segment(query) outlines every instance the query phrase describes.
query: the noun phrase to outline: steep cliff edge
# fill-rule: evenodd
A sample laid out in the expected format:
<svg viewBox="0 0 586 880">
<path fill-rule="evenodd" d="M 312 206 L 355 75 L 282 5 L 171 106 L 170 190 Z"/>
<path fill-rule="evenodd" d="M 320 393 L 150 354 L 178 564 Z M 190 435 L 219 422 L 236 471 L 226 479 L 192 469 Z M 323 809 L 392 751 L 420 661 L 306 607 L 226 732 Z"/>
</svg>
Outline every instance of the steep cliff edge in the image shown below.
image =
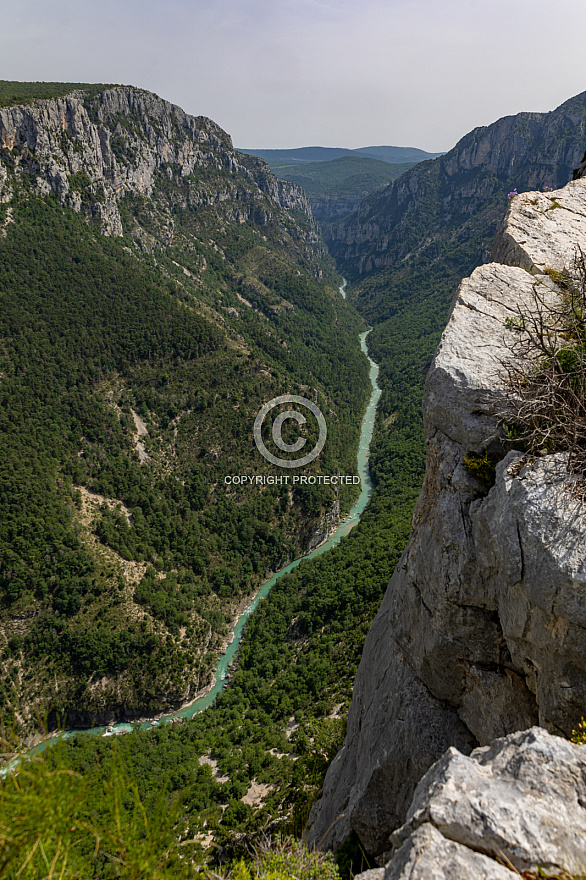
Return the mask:
<svg viewBox="0 0 586 880">
<path fill-rule="evenodd" d="M 503 365 L 510 356 L 507 319 L 515 317 L 517 306 L 530 309 L 535 282 L 552 297 L 556 290 L 545 270 L 569 268 L 576 246 L 586 239 L 586 180 L 576 180 L 557 192 L 527 193 L 513 198 L 495 242 L 493 263 L 480 266 L 460 285 L 447 326 L 427 378 L 423 407 L 427 446 L 426 477 L 413 517 L 412 535 L 366 641 L 355 685 L 345 744 L 328 771 L 322 797 L 312 813 L 311 842 L 337 846 L 354 830 L 370 853 L 379 854 L 388 849 L 389 834 L 404 822 L 410 798 L 421 775 L 451 745 L 466 753 L 508 733 L 538 724 L 555 733 L 568 733 L 583 714 L 586 694 L 586 512 L 567 489 L 569 480 L 563 453 L 526 462 L 519 452 L 505 452 L 494 413 L 501 396 Z M 464 467 L 464 456 L 487 450 L 500 456 L 495 484 L 487 493 Z"/>
<path fill-rule="evenodd" d="M 265 213 L 265 223 L 271 218 L 262 196 L 268 197 L 278 208 L 303 212 L 310 227 L 309 238 L 316 243 L 317 237 L 307 198 L 299 186 L 274 178 L 264 160 L 235 152 L 230 136 L 209 118 L 191 116 L 175 105 L 141 89 L 118 86 L 92 95 L 81 90 L 65 96 L 0 110 L 0 143 L 4 152 L 11 154 L 13 167 L 35 178 L 37 191 L 42 194 L 55 193 L 65 205 L 93 216 L 107 235 L 121 235 L 123 231 L 119 202 L 127 194 L 152 197 L 157 181 L 157 172 L 163 171 L 170 180 L 188 181 L 190 186 L 179 208 L 195 208 L 232 198 L 240 204 L 233 218 L 241 223 L 250 218 L 256 207 Z M 206 186 L 205 180 L 198 181 L 194 172 L 207 168 L 228 172 L 233 179 L 227 178 L 223 190 Z M 169 241 L 173 232 L 173 216 L 169 211 Z M 2 201 L 8 200 L 8 193 L 3 193 Z"/>
</svg>

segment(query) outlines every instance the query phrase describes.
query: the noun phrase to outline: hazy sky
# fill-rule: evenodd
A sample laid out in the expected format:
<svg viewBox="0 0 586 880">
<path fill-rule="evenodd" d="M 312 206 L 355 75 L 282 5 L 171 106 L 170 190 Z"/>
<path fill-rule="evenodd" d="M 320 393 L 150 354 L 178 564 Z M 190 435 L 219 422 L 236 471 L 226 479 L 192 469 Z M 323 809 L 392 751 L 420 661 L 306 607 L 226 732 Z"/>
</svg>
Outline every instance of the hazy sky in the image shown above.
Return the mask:
<svg viewBox="0 0 586 880">
<path fill-rule="evenodd" d="M 581 0 L 316 0 L 37 0 L 0 0 L 0 79 L 130 83 L 153 91 L 194 114 L 210 116 L 232 135 L 235 145 L 242 147 L 289 147 L 311 145 L 356 147 L 380 144 L 415 146 L 431 151 L 447 150 L 470 129 L 523 110 L 548 111 L 586 88 L 586 4 Z"/>
</svg>

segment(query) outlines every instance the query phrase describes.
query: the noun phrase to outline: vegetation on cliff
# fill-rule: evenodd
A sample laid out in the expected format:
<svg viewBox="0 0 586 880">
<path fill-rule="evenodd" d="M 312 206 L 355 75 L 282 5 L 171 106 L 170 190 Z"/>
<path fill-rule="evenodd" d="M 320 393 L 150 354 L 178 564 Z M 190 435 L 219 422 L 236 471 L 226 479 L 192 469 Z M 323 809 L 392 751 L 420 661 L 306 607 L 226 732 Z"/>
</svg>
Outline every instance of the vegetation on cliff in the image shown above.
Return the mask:
<svg viewBox="0 0 586 880">
<path fill-rule="evenodd" d="M 312 472 L 353 472 L 361 411 L 367 396 L 366 364 L 355 341 L 362 322 L 341 298 L 306 215 L 288 212 L 272 195 L 277 184 L 267 175 L 266 193 L 241 169 L 225 170 L 230 148 L 216 138 L 216 159 L 204 158 L 190 179 L 163 161 L 155 171 L 151 196 L 126 194 L 121 202 L 124 237 L 107 237 L 100 232 L 103 192 L 81 172 L 67 175 L 71 195 L 81 185 L 78 214 L 62 204 L 61 193 L 39 195 L 40 157 L 19 142 L 1 155 L 4 222 L 0 244 L 0 378 L 1 418 L 0 645 L 5 673 L 0 691 L 3 716 L 30 717 L 32 707 L 86 721 L 102 712 L 161 711 L 207 683 L 214 656 L 241 599 L 251 594 L 268 572 L 303 551 L 336 499 L 346 510 L 352 499 L 350 486 L 317 494 L 288 486 L 256 486 L 240 491 L 223 483 L 227 473 L 269 473 L 252 440 L 254 415 L 267 400 L 284 393 L 312 394 L 328 417 L 328 444 Z M 131 111 L 124 126 L 114 119 L 117 172 L 139 162 L 140 128 Z M 63 162 L 77 163 L 85 144 L 63 136 Z M 91 92 L 86 98 L 90 112 L 101 113 L 103 94 Z"/>
<path fill-rule="evenodd" d="M 411 371 L 414 389 L 419 387 L 417 377 L 428 366 L 447 319 L 449 308 L 461 279 L 490 258 L 492 242 L 507 205 L 507 194 L 516 188 L 520 191 L 565 186 L 583 153 L 583 123 L 586 116 L 586 93 L 581 93 L 549 113 L 522 113 L 471 131 L 448 153 L 431 161 L 421 162 L 383 190 L 366 198 L 354 214 L 326 227 L 327 244 L 341 271 L 352 281 L 350 296 L 355 298 L 359 312 L 375 327 L 368 341 L 374 358 L 381 363 L 382 394 L 381 411 L 387 419 L 393 412 L 388 396 L 402 370 Z M 394 352 L 398 341 L 406 337 L 418 340 L 412 355 L 406 349 L 403 366 L 395 364 Z"/>
<path fill-rule="evenodd" d="M 111 86 L 101 84 L 46 82 L 25 82 L 0 80 L 0 107 L 8 107 L 56 97 L 62 97 L 76 90 L 81 90 L 88 95 L 96 95 Z"/>
<path fill-rule="evenodd" d="M 581 249 L 575 255 L 571 270 L 560 271 L 548 269 L 546 275 L 550 283 L 536 281 L 533 287 L 533 297 L 529 307 L 517 307 L 517 317 L 509 321 L 509 343 L 513 357 L 506 365 L 506 398 L 500 417 L 510 435 L 530 455 L 544 455 L 559 452 L 567 453 L 567 471 L 583 477 L 586 466 L 586 369 L 585 352 L 586 330 L 586 259 Z"/>
</svg>

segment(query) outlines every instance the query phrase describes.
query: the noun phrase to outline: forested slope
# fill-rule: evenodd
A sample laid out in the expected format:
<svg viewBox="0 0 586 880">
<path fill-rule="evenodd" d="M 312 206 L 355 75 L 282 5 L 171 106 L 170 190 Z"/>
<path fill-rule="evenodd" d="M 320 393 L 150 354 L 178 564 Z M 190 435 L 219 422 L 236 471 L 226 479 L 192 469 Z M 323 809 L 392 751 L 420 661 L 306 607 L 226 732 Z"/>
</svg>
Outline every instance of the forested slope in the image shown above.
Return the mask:
<svg viewBox="0 0 586 880">
<path fill-rule="evenodd" d="M 252 593 L 268 572 L 306 549 L 329 509 L 348 508 L 351 489 L 279 486 L 229 487 L 223 480 L 228 474 L 267 474 L 273 470 L 256 451 L 251 433 L 255 415 L 266 401 L 282 393 L 310 394 L 328 418 L 328 445 L 309 471 L 353 473 L 360 415 L 367 396 L 366 363 L 357 346 L 360 319 L 342 299 L 301 190 L 273 178 L 263 161 L 234 153 L 229 137 L 210 120 L 190 117 L 152 94 L 125 87 L 95 89 L 58 98 L 0 110 L 0 191 L 2 218 L 0 245 L 0 377 L 1 415 L 0 648 L 3 654 L 2 698 L 5 716 L 30 717 L 31 711 L 67 715 L 70 724 L 157 711 L 188 697 L 208 681 L 215 654 L 241 600 Z"/>
<path fill-rule="evenodd" d="M 378 484 L 360 523 L 340 545 L 319 558 L 303 563 L 293 572 L 279 580 L 247 624 L 237 662 L 226 688 L 212 707 L 190 721 L 132 733 L 116 741 L 81 735 L 60 745 L 59 759 L 67 769 L 83 773 L 90 787 L 80 815 L 88 815 L 96 808 L 106 816 L 109 808 L 104 782 L 123 770 L 132 774 L 151 820 L 156 814 L 158 793 L 166 785 L 167 797 L 180 799 L 182 818 L 188 828 L 196 863 L 245 856 L 264 835 L 292 832 L 300 837 L 326 771 L 343 740 L 348 706 L 365 636 L 409 536 L 412 511 L 423 479 L 424 451 L 419 403 L 424 373 L 416 367 L 402 371 L 417 349 L 417 341 L 411 336 L 396 340 L 397 376 L 390 398 L 394 417 L 382 420 L 377 430 L 370 466 Z M 364 855 L 354 838 L 337 854 L 345 877 L 365 866 Z"/>
</svg>

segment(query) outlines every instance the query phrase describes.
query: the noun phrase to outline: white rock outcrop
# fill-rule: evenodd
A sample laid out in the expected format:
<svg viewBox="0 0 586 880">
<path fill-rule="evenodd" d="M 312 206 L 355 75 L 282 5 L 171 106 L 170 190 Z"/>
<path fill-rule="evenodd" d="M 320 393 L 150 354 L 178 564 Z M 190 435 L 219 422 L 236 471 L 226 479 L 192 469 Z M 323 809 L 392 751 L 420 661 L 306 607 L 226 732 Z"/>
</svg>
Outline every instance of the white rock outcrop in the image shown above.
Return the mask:
<svg viewBox="0 0 586 880">
<path fill-rule="evenodd" d="M 493 261 L 519 266 L 531 272 L 541 273 L 547 268 L 558 270 L 570 267 L 576 250 L 585 246 L 586 202 L 586 193 L 583 180 L 578 180 L 557 191 L 525 193 L 515 197 L 506 221 L 497 238 L 493 250 Z"/>
<path fill-rule="evenodd" d="M 345 744 L 328 771 L 322 796 L 311 813 L 310 843 L 337 847 L 353 829 L 369 852 L 378 856 L 387 850 L 389 834 L 405 822 L 411 797 L 422 774 L 452 745 L 465 755 L 477 746 L 537 724 L 551 732 L 568 734 L 586 712 L 586 510 L 570 491 L 563 453 L 526 461 L 519 452 L 506 452 L 495 415 L 502 394 L 504 365 L 510 357 L 508 319 L 531 307 L 534 284 L 548 297 L 557 295 L 548 270 L 570 268 L 577 245 L 586 247 L 586 180 L 576 180 L 558 192 L 523 194 L 513 198 L 494 246 L 495 262 L 478 267 L 458 290 L 449 320 L 428 375 L 423 404 L 427 448 L 426 477 L 413 517 L 412 535 L 367 638 L 355 684 Z M 500 456 L 495 483 L 488 493 L 466 470 L 464 457 L 487 450 Z M 406 864 L 420 851 L 422 835 L 436 839 L 430 830 L 413 832 Z M 437 842 L 457 863 L 460 840 Z M 473 876 L 506 877 L 505 869 L 491 864 L 489 873 L 475 872 Z M 386 879 L 421 876 L 387 871 Z M 456 877 L 439 869 L 425 877 Z M 481 767 L 480 752 L 471 759 Z"/>
<path fill-rule="evenodd" d="M 497 740 L 490 746 L 476 749 L 467 757 L 451 747 L 427 773 L 417 787 L 404 825 L 392 834 L 391 843 L 395 850 L 386 866 L 383 880 L 427 880 L 431 877 L 467 880 L 471 877 L 502 878 L 519 876 L 505 866 L 518 871 L 541 869 L 549 873 L 583 874 L 586 868 L 586 749 L 536 727 Z"/>
</svg>

